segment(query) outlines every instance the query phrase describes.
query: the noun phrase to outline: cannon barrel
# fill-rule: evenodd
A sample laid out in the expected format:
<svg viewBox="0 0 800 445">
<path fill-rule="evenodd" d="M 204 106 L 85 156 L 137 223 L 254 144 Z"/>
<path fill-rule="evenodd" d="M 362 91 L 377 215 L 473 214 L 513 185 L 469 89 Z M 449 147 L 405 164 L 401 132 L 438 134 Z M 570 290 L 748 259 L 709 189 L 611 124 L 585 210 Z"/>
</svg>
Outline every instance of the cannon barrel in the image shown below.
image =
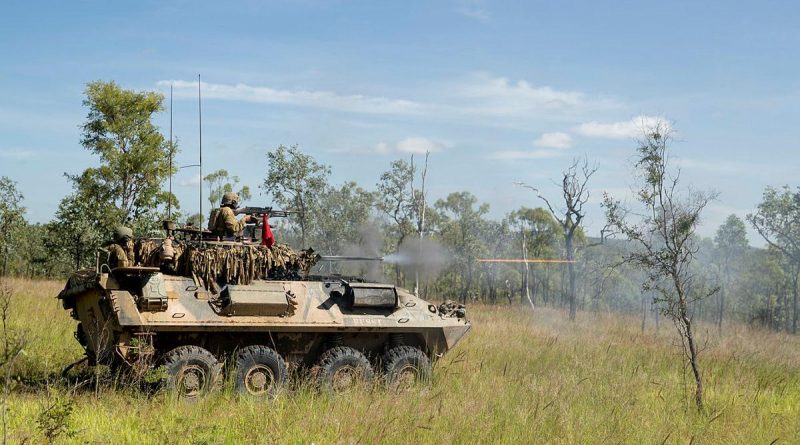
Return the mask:
<svg viewBox="0 0 800 445">
<path fill-rule="evenodd" d="M 384 257 L 379 257 L 357 256 L 341 256 L 335 255 L 333 256 L 322 256 L 318 259 L 321 261 L 384 261 Z"/>
</svg>

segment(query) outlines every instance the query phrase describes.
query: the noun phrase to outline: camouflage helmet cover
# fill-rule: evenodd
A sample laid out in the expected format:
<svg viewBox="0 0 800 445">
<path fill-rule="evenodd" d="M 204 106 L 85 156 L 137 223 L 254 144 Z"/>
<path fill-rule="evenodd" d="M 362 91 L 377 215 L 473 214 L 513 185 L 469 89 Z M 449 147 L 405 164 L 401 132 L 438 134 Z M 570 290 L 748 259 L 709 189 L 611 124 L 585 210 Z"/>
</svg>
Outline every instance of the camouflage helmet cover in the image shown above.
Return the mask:
<svg viewBox="0 0 800 445">
<path fill-rule="evenodd" d="M 119 242 L 127 238 L 133 238 L 133 233 L 132 229 L 124 226 L 119 226 L 114 229 L 114 239 Z"/>
<path fill-rule="evenodd" d="M 240 199 L 238 195 L 239 194 L 237 194 L 233 192 L 228 192 L 224 193 L 222 198 L 221 205 L 232 205 L 235 207 L 237 207 Z"/>
</svg>

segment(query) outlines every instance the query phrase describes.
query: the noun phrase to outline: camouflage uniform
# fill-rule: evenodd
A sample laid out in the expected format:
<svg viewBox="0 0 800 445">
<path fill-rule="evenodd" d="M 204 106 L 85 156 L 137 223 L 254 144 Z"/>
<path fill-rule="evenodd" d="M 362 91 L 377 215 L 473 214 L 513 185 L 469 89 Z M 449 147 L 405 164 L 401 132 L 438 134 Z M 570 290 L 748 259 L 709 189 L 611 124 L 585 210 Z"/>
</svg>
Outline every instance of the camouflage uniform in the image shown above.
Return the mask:
<svg viewBox="0 0 800 445">
<path fill-rule="evenodd" d="M 238 236 L 244 228 L 247 222 L 251 222 L 252 218 L 248 216 L 238 221 L 233 210 L 238 207 L 239 197 L 237 194 L 229 192 L 223 195 L 222 202 L 220 208 L 213 210 L 209 220 L 209 229 L 217 236 L 227 237 Z"/>
<path fill-rule="evenodd" d="M 115 242 L 109 246 L 108 266 L 112 269 L 119 267 L 130 267 L 134 265 L 134 243 L 132 237 L 133 234 L 131 229 L 124 227 L 118 227 L 115 231 Z"/>
<path fill-rule="evenodd" d="M 229 207 L 221 207 L 218 211 L 215 218 L 215 223 L 213 231 L 216 234 L 222 236 L 235 236 L 243 230 L 249 218 L 242 218 L 241 220 L 237 220 L 233 210 Z"/>
</svg>

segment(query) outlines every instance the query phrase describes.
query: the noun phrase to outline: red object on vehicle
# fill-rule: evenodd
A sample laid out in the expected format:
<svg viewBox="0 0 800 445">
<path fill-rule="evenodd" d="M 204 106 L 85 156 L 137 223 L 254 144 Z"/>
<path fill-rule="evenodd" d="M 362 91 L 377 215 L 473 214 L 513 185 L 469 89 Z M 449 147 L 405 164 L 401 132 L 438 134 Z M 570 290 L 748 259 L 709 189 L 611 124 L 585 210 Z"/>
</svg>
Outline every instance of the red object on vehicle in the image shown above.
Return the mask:
<svg viewBox="0 0 800 445">
<path fill-rule="evenodd" d="M 266 246 L 270 248 L 274 245 L 275 239 L 270 227 L 267 214 L 264 214 L 263 216 L 262 239 L 261 244 Z"/>
</svg>

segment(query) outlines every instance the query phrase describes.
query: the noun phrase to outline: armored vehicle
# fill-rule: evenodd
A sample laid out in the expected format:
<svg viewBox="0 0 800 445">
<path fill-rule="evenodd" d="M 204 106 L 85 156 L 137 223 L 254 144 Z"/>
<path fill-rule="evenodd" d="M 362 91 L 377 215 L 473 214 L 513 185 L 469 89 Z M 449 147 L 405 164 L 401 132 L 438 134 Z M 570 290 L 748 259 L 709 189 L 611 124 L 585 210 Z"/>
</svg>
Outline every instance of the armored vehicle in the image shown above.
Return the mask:
<svg viewBox="0 0 800 445">
<path fill-rule="evenodd" d="M 308 270 L 320 257 L 309 250 L 297 252 L 280 243 L 269 247 L 245 241 L 207 241 L 199 234 L 171 229 L 164 239 L 136 239 L 134 266 L 110 268 L 99 258 L 96 268 L 74 273 L 58 296 L 77 323 L 76 338 L 85 350 L 88 362 L 141 372 L 155 369 L 165 374 L 164 384 L 187 398 L 211 391 L 226 373 L 240 392 L 254 396 L 268 396 L 283 386 L 292 372 L 308 376 L 324 390 L 339 392 L 380 377 L 389 385 L 401 387 L 431 378 L 431 362 L 455 346 L 470 327 L 463 306 L 449 302 L 436 306 L 401 288 L 352 277 L 313 275 Z"/>
</svg>

